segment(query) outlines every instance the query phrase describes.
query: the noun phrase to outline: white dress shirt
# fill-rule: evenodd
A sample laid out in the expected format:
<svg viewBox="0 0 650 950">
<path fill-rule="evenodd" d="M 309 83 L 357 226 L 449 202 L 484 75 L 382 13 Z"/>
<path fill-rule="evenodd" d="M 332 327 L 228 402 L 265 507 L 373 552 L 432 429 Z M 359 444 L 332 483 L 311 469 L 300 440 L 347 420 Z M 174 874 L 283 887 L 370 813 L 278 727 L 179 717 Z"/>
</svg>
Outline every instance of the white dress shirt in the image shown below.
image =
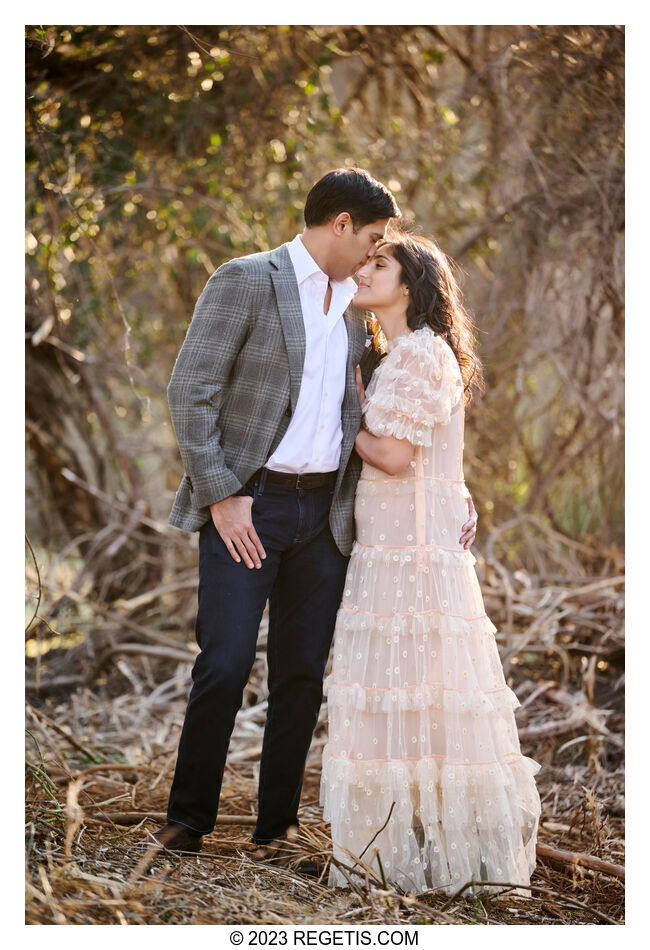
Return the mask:
<svg viewBox="0 0 650 950">
<path fill-rule="evenodd" d="M 296 274 L 306 335 L 306 348 L 302 379 L 298 401 L 287 431 L 265 466 L 270 469 L 298 474 L 335 471 L 339 465 L 342 437 L 341 408 L 344 395 L 348 340 L 343 314 L 358 288 L 352 277 L 341 281 L 330 281 L 311 256 L 298 235 L 286 245 Z M 333 289 L 328 314 L 323 313 L 328 281 Z"/>
</svg>

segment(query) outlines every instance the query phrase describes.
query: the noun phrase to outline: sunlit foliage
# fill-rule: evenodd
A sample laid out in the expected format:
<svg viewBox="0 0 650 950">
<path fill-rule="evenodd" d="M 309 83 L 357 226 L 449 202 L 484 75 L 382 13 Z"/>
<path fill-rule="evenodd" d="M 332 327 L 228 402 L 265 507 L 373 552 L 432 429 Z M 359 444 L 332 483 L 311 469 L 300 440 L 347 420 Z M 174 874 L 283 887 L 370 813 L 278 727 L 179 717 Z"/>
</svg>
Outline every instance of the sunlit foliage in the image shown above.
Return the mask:
<svg viewBox="0 0 650 950">
<path fill-rule="evenodd" d="M 45 26 L 26 29 L 28 403 L 30 526 L 47 543 L 98 529 L 107 518 L 107 504 L 61 474 L 64 467 L 129 508 L 139 500 L 164 521 L 180 469 L 164 401 L 165 388 L 196 299 L 210 273 L 225 259 L 277 245 L 302 229 L 301 205 L 311 182 L 334 165 L 359 164 L 392 187 L 405 215 L 435 237 L 463 268 L 465 299 L 475 316 L 488 389 L 467 414 L 466 474 L 484 525 L 498 523 L 524 510 L 540 514 L 555 528 L 579 538 L 621 544 L 623 525 L 623 29 L 618 27 L 511 27 Z"/>
</svg>

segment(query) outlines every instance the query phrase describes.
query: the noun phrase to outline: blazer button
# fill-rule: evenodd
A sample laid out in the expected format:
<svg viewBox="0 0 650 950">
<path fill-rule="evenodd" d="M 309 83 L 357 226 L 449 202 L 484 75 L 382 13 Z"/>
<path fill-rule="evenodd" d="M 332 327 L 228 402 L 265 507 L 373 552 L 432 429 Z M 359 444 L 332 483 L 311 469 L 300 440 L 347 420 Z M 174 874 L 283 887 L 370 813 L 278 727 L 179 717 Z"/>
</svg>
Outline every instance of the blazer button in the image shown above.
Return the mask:
<svg viewBox="0 0 650 950">
<path fill-rule="evenodd" d="M 286 408 L 285 414 L 287 417 L 291 417 L 292 413 L 291 411 L 291 407 L 290 406 Z"/>
<path fill-rule="evenodd" d="M 189 476 L 185 475 L 186 479 L 190 491 L 193 491 L 193 485 L 191 480 Z"/>
</svg>

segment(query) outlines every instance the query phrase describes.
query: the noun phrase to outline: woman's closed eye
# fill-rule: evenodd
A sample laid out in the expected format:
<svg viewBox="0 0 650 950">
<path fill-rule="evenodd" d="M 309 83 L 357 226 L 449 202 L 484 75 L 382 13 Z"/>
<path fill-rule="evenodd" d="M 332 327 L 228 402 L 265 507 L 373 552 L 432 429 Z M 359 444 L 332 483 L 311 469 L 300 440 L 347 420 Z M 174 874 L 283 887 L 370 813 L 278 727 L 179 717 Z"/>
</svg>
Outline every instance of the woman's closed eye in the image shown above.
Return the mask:
<svg viewBox="0 0 650 950">
<path fill-rule="evenodd" d="M 386 256 L 382 254 L 378 253 L 372 257 L 372 263 L 375 268 L 385 268 L 388 264 L 388 260 Z"/>
</svg>

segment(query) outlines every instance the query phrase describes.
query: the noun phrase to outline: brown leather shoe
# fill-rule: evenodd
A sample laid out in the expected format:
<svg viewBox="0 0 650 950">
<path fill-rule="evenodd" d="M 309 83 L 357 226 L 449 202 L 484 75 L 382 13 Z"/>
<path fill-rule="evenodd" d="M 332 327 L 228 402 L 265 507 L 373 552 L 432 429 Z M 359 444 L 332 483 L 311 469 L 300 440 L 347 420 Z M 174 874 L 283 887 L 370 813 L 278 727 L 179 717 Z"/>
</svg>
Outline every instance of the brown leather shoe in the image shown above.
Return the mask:
<svg viewBox="0 0 650 950">
<path fill-rule="evenodd" d="M 177 824 L 166 824 L 165 826 L 150 834 L 150 838 L 165 849 L 169 851 L 177 852 L 196 853 L 201 851 L 202 841 L 203 836 L 195 833 L 191 831 L 184 826 Z"/>
<path fill-rule="evenodd" d="M 259 846 L 251 855 L 252 860 L 274 866 L 282 867 L 304 874 L 319 877 L 322 869 L 313 857 L 306 858 L 302 856 L 302 851 L 297 841 L 298 830 L 297 826 L 290 826 L 285 833 L 270 842 Z"/>
</svg>

